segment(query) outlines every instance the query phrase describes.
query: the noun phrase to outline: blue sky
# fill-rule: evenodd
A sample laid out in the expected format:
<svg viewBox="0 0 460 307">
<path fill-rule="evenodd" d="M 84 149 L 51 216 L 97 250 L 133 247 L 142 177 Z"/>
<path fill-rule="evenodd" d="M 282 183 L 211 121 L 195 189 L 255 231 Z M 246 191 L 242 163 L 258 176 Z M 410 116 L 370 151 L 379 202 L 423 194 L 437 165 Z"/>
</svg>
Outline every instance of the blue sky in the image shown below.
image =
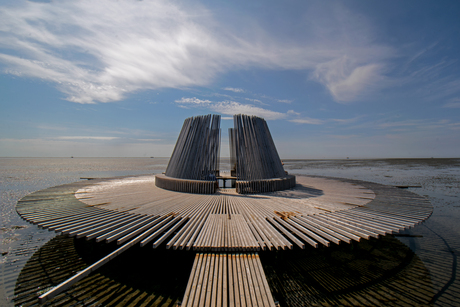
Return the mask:
<svg viewBox="0 0 460 307">
<path fill-rule="evenodd" d="M 266 118 L 281 158 L 339 158 L 460 157 L 460 1 L 118 1 L 15 1 L 1 0 L 0 5 L 0 156 L 51 157 L 57 156 L 112 157 L 170 156 L 184 119 L 191 116 L 213 113 L 222 115 L 222 156 L 228 156 L 228 128 L 233 125 L 231 115 L 240 113 L 260 116 Z"/>
</svg>

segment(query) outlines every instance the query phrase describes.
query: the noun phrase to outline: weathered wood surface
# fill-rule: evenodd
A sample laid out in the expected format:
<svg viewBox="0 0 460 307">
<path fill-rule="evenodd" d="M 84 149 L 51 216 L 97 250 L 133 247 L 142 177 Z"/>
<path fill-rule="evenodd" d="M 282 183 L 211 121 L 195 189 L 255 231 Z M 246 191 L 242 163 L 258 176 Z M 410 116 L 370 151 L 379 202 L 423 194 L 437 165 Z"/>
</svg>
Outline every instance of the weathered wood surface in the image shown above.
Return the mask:
<svg viewBox="0 0 460 307">
<path fill-rule="evenodd" d="M 296 188 L 272 193 L 241 195 L 232 190 L 210 195 L 190 194 L 161 189 L 154 185 L 155 176 L 138 176 L 124 178 L 93 180 L 89 182 L 80 182 L 47 189 L 30 194 L 18 202 L 17 211 L 24 219 L 41 227 L 73 236 L 123 244 L 120 248 L 55 288 L 40 296 L 42 302 L 59 293 L 135 244 L 150 245 L 155 248 L 164 243 L 167 248 L 206 251 L 252 251 L 264 249 L 291 249 L 296 245 L 303 249 L 306 244 L 316 247 L 320 244 L 327 246 L 333 243 L 356 241 L 395 232 L 416 225 L 430 216 L 433 207 L 426 199 L 410 192 L 393 187 L 353 180 L 300 176 Z M 229 296 L 228 300 L 253 301 L 246 291 L 256 291 L 250 281 L 259 276 L 234 269 L 226 273 L 238 280 L 239 295 Z M 207 267 L 203 276 L 208 276 L 208 280 L 200 281 L 200 289 L 202 298 L 206 297 L 205 304 L 221 296 L 219 288 L 222 283 L 213 279 L 223 279 L 224 275 L 208 275 L 214 268 L 215 262 L 211 268 Z M 216 285 L 217 289 L 203 287 L 202 282 Z"/>
<path fill-rule="evenodd" d="M 230 189 L 218 194 L 209 195 L 189 194 L 165 190 L 154 186 L 154 176 L 138 176 L 118 179 L 108 179 L 79 183 L 83 187 L 74 194 L 59 195 L 59 187 L 33 193 L 18 202 L 17 211 L 25 219 L 44 228 L 73 236 L 122 244 L 145 232 L 150 234 L 139 244 L 144 245 L 149 244 L 155 248 L 164 242 L 167 248 L 206 251 L 252 251 L 270 249 L 291 249 L 295 245 L 304 248 L 306 244 L 314 246 L 336 244 L 394 233 L 415 225 L 428 218 L 433 209 L 426 199 L 410 192 L 392 187 L 366 182 L 351 180 L 298 176 L 298 185 L 294 189 L 263 194 L 241 195 Z"/>
<path fill-rule="evenodd" d="M 258 253 L 242 254 L 216 254 L 198 253 L 195 259 L 182 303 L 183 307 L 200 306 L 220 306 L 224 307 L 229 306 L 275 306 L 275 304 L 266 279 Z"/>
</svg>

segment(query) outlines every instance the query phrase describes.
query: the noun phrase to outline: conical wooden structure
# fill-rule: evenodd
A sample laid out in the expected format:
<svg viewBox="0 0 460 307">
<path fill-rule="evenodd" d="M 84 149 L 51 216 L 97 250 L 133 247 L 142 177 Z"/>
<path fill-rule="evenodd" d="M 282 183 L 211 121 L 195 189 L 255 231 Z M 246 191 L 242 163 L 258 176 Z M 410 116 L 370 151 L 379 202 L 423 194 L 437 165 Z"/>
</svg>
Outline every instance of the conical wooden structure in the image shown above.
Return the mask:
<svg viewBox="0 0 460 307">
<path fill-rule="evenodd" d="M 205 194 L 214 194 L 218 189 L 217 179 L 219 175 L 220 118 L 219 115 L 206 115 L 187 118 L 184 122 L 166 171 L 164 175 L 157 175 L 156 185 L 161 188 L 182 192 Z M 234 116 L 234 128 L 229 131 L 231 161 L 236 182 L 235 186 L 236 192 L 241 194 L 271 192 L 289 189 L 296 185 L 295 176 L 289 175 L 285 172 L 266 122 L 263 118 L 239 114 Z"/>
</svg>

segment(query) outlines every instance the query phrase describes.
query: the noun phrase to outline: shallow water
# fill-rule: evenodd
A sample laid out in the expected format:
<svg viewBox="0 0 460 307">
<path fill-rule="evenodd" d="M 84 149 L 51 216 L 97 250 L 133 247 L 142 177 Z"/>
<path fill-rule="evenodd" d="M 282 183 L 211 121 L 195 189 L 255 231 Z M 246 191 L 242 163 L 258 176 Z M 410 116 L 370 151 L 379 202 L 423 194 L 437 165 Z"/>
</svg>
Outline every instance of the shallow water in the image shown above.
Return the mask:
<svg viewBox="0 0 460 307">
<path fill-rule="evenodd" d="M 433 214 L 425 223 L 405 232 L 407 237 L 396 237 L 413 251 L 429 273 L 432 285 L 432 297 L 427 300 L 436 305 L 460 305 L 460 285 L 457 272 L 457 257 L 460 253 L 460 226 L 458 222 L 460 217 L 460 159 L 389 159 L 385 160 L 285 160 L 284 165 L 287 172 L 295 174 L 318 175 L 365 180 L 389 185 L 412 186 L 419 186 L 408 190 L 428 197 L 434 208 Z M 12 301 L 16 280 L 21 270 L 32 255 L 49 240 L 54 237 L 54 233 L 39 229 L 35 226 L 27 223 L 18 216 L 14 208 L 17 201 L 31 192 L 49 187 L 77 181 L 89 177 L 108 177 L 128 175 L 160 173 L 165 170 L 168 159 L 164 158 L 41 158 L 37 159 L 23 158 L 0 158 L 0 207 L 2 244 L 0 263 L 1 267 L 0 306 L 13 305 Z M 222 160 L 221 169 L 228 169 L 228 161 Z M 282 302 L 289 302 L 288 298 Z"/>
</svg>

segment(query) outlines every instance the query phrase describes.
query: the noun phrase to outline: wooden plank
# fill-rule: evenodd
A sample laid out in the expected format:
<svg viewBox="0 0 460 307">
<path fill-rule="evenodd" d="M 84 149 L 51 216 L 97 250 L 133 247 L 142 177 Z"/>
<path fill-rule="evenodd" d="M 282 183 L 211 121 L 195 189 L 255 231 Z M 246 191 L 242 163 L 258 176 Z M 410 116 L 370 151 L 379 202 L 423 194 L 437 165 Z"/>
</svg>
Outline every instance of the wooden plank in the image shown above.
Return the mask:
<svg viewBox="0 0 460 307">
<path fill-rule="evenodd" d="M 234 273 L 235 269 L 234 266 L 233 255 L 229 254 L 227 258 L 229 282 L 228 281 L 228 286 L 229 306 L 240 306 L 239 301 L 239 299 L 234 299 L 238 297 L 238 286 L 236 282 L 236 277 Z"/>
<path fill-rule="evenodd" d="M 206 298 L 208 279 L 209 272 L 212 258 L 207 254 L 204 254 L 205 262 L 200 275 L 199 283 L 197 289 L 200 292 L 199 296 L 196 296 L 194 302 L 193 306 L 195 307 L 200 306 L 205 302 Z"/>
<path fill-rule="evenodd" d="M 196 281 L 198 277 L 197 270 L 198 272 L 201 265 L 202 254 L 196 254 L 189 279 L 187 285 L 185 293 L 183 298 L 182 303 L 184 307 L 188 306 L 189 301 L 193 301 L 194 293 L 196 289 Z"/>
<path fill-rule="evenodd" d="M 215 254 L 211 254 L 208 256 L 210 259 L 210 265 L 208 275 L 207 285 L 206 296 L 204 303 L 204 306 L 210 306 L 211 304 L 211 299 L 214 288 L 213 282 L 216 275 L 215 274 L 214 270 L 216 257 L 215 258 Z"/>
<path fill-rule="evenodd" d="M 229 285 L 230 279 L 228 278 L 229 274 L 228 265 L 228 256 L 229 255 L 226 254 L 222 255 L 222 277 L 223 281 L 222 290 L 222 300 L 221 302 L 218 301 L 218 306 L 227 307 L 228 305 L 229 299 L 228 301 L 230 291 L 229 290 Z M 219 304 L 220 302 L 222 304 L 220 306 Z"/>
<path fill-rule="evenodd" d="M 305 249 L 305 244 L 299 240 L 280 225 L 273 220 L 269 218 L 268 221 L 277 228 L 296 244 L 302 249 Z"/>
<path fill-rule="evenodd" d="M 240 258 L 239 254 L 236 254 L 234 258 L 236 270 L 236 276 L 238 284 L 238 288 L 239 300 L 240 304 L 242 307 L 246 307 L 247 306 L 246 301 L 246 297 L 245 288 L 244 284 L 242 271 L 240 263 Z"/>
</svg>

